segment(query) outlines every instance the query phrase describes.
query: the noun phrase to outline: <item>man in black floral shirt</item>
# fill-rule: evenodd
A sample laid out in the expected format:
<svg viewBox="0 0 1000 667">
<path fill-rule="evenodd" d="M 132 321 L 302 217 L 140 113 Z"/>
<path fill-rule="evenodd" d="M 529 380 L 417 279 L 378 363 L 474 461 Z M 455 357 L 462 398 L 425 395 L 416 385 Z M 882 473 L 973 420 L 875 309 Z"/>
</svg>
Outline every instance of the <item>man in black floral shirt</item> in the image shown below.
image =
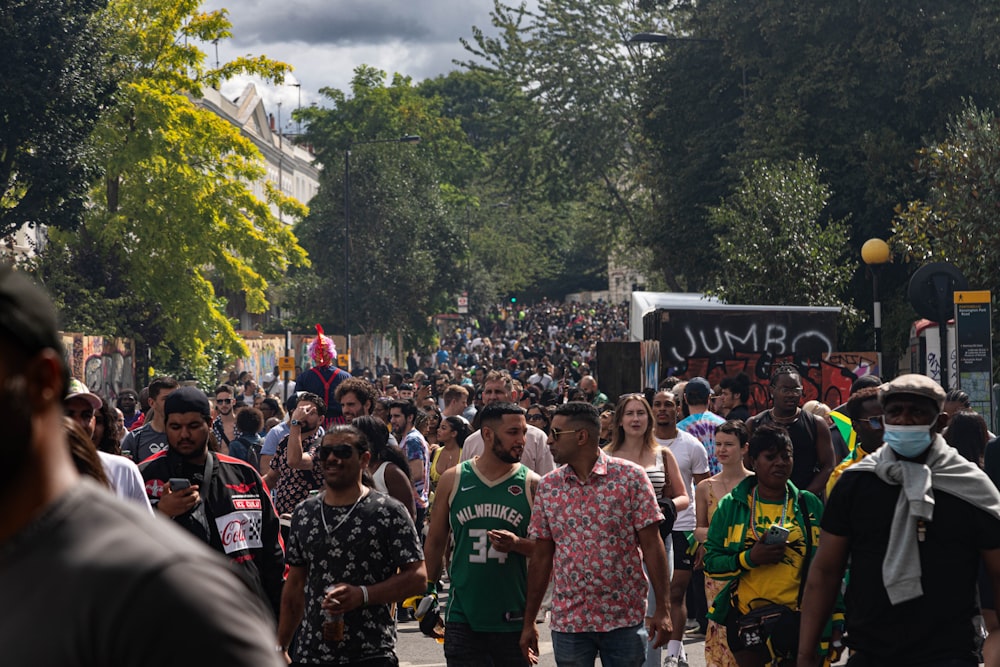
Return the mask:
<svg viewBox="0 0 1000 667">
<path fill-rule="evenodd" d="M 308 456 L 320 443 L 325 432 L 321 425 L 326 406 L 320 397 L 312 393 L 302 392 L 295 410 L 291 416 L 289 434 L 278 444 L 276 452 L 270 463 L 270 471 L 264 478 L 268 485 L 275 490 L 275 507 L 280 515 L 291 514 L 297 504 L 308 497 L 309 491 L 320 488 L 322 484 L 322 476 L 320 462 L 314 460 Z M 291 448 L 296 448 L 296 456 L 290 458 Z M 304 457 L 306 461 L 306 465 L 300 465 Z"/>
<path fill-rule="evenodd" d="M 298 627 L 294 665 L 335 665 L 362 664 L 374 667 L 395 667 L 398 663 L 395 653 L 396 630 L 391 611 L 391 603 L 425 591 L 426 573 L 419 537 L 406 509 L 397 500 L 363 486 L 361 479 L 370 459 L 369 444 L 363 433 L 353 426 L 336 425 L 326 434 L 314 457 L 321 463 L 325 492 L 298 505 L 294 511 L 287 551 L 288 575 L 282 596 L 278 640 L 286 650 Z"/>
</svg>

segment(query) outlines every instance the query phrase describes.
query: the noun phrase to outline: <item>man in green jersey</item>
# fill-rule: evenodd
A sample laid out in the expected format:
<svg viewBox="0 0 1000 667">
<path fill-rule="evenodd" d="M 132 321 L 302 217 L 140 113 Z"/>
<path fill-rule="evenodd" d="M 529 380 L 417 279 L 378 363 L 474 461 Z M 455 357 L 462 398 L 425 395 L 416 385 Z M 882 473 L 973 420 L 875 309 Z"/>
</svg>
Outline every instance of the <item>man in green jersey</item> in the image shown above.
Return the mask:
<svg viewBox="0 0 1000 667">
<path fill-rule="evenodd" d="M 446 616 L 444 653 L 449 667 L 522 666 L 528 664 L 519 647 L 520 630 L 523 622 L 526 597 L 526 563 L 534 548 L 534 541 L 526 537 L 532 504 L 539 477 L 520 462 L 525 445 L 526 424 L 525 410 L 514 404 L 497 402 L 486 406 L 482 412 L 483 453 L 446 471 L 437 488 L 425 549 L 430 593 L 441 573 L 443 556 L 450 532 L 454 532 L 455 545 L 451 561 L 449 601 Z"/>
</svg>

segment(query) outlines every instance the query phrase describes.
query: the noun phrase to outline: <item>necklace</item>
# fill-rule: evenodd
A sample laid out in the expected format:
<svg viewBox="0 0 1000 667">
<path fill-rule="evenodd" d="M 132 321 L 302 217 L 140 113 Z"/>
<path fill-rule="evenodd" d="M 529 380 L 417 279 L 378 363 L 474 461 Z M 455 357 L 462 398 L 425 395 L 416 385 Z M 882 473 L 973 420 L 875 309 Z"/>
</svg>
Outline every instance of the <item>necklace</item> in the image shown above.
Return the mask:
<svg viewBox="0 0 1000 667">
<path fill-rule="evenodd" d="M 773 407 L 770 411 L 770 415 L 773 421 L 776 423 L 785 425 L 794 423 L 797 419 L 800 412 L 800 408 L 796 408 L 796 409 L 792 416 L 788 417 L 778 417 L 774 412 Z"/>
<path fill-rule="evenodd" d="M 359 496 L 347 512 L 331 530 L 328 525 L 325 517 L 326 511 L 326 503 L 322 500 L 320 500 L 321 506 L 321 518 L 324 528 L 328 535 L 331 535 L 341 527 L 351 515 L 358 504 L 368 493 L 367 487 Z"/>
<path fill-rule="evenodd" d="M 756 509 L 758 501 L 758 487 L 755 486 L 751 497 L 750 518 L 749 523 L 754 539 L 759 541 L 760 538 L 756 529 Z M 786 484 L 784 492 L 784 498 L 782 504 L 782 513 L 780 521 L 778 525 L 783 527 L 787 516 L 788 498 L 788 489 Z"/>
</svg>

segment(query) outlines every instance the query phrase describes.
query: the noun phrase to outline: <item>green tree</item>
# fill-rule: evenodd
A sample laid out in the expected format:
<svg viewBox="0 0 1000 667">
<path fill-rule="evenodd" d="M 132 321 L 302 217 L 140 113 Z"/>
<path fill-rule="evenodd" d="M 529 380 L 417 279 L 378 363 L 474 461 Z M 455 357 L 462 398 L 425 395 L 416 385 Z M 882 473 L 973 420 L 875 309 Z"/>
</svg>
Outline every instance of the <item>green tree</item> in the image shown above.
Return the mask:
<svg viewBox="0 0 1000 667">
<path fill-rule="evenodd" d="M 965 108 L 948 122 L 948 134 L 943 141 L 922 148 L 914 165 L 917 173 L 928 185 L 926 197 L 897 207 L 891 243 L 896 251 L 915 264 L 936 261 L 952 262 L 961 270 L 974 288 L 1000 291 L 1000 234 L 995 215 L 1000 208 L 1000 121 L 995 112 L 979 108 L 971 102 L 967 102 Z"/>
<path fill-rule="evenodd" d="M 197 14 L 198 0 L 111 0 L 104 18 L 114 32 L 119 90 L 93 136 L 94 149 L 103 159 L 104 178 L 94 189 L 82 230 L 71 237 L 55 237 L 51 264 L 40 263 L 39 272 L 50 284 L 66 284 L 72 278 L 53 279 L 54 270 L 72 267 L 78 288 L 61 296 L 70 321 L 85 322 L 92 300 L 75 301 L 72 295 L 86 289 L 126 308 L 126 327 L 116 333 L 131 336 L 153 349 L 155 362 L 196 370 L 207 365 L 211 356 L 239 354 L 246 349 L 225 312 L 225 303 L 216 288 L 244 295 L 249 312 L 262 312 L 268 307 L 267 284 L 281 277 L 289 265 L 304 265 L 307 259 L 291 230 L 271 210 L 273 204 L 292 217 L 306 212 L 267 183 L 265 201 L 254 196 L 250 186 L 266 177 L 262 158 L 256 147 L 231 124 L 197 105 L 202 85 L 212 85 L 241 71 L 280 81 L 289 66 L 260 57 L 240 58 L 213 69 L 205 67 L 205 55 L 196 44 L 230 37 L 230 25 L 224 11 Z"/>
<path fill-rule="evenodd" d="M 640 177 L 648 164 L 648 147 L 641 131 L 641 79 L 639 75 L 648 58 L 648 48 L 625 48 L 629 36 L 648 28 L 652 20 L 647 7 L 638 2 L 615 0 L 540 0 L 536 11 L 495 0 L 491 18 L 497 37 L 488 36 L 482 29 L 473 28 L 473 39 L 465 42 L 471 60 L 463 64 L 472 71 L 485 73 L 506 90 L 522 91 L 505 99 L 509 115 L 520 119 L 520 125 L 493 163 L 516 164 L 517 190 L 547 201 L 556 208 L 565 207 L 588 224 L 589 242 L 605 258 L 609 249 L 624 239 L 643 239 L 652 212 L 652 200 Z M 677 290 L 680 286 L 671 256 L 660 255 L 658 268 L 666 281 Z"/>
<path fill-rule="evenodd" d="M 314 267 L 308 274 L 297 272 L 282 301 L 296 313 L 294 324 L 305 327 L 321 321 L 329 332 L 343 331 L 344 257 L 344 159 L 349 148 L 350 152 L 350 316 L 352 333 L 401 331 L 415 336 L 429 331 L 428 315 L 450 307 L 462 285 L 461 267 L 465 258 L 466 233 L 462 226 L 467 200 L 459 192 L 461 184 L 478 169 L 478 156 L 466 140 L 458 123 L 442 116 L 438 103 L 417 93 L 409 78 L 397 74 L 388 83 L 385 73 L 363 65 L 355 71 L 349 96 L 341 90 L 323 88 L 331 107 L 303 109 L 300 117 L 309 124 L 304 140 L 315 148 L 318 160 L 324 165 L 319 192 L 313 201 L 310 214 L 297 226 L 297 233 L 310 254 Z M 420 144 L 402 144 L 392 141 L 407 135 L 421 136 Z"/>
<path fill-rule="evenodd" d="M 815 159 L 800 159 L 793 162 L 773 164 L 761 161 L 755 163 L 731 196 L 709 211 L 709 218 L 717 234 L 716 240 L 721 264 L 719 282 L 713 293 L 731 303 L 750 304 L 841 306 L 845 315 L 854 315 L 849 292 L 849 283 L 857 264 L 846 257 L 849 249 L 846 242 L 849 226 L 846 220 L 821 220 L 830 199 L 830 188 L 822 182 Z"/>
<path fill-rule="evenodd" d="M 85 143 L 114 87 L 106 43 L 108 30 L 96 16 L 108 0 L 83 0 L 75 3 L 62 0 L 11 0 L 0 6 L 0 43 L 4 44 L 4 74 L 0 81 L 0 238 L 6 238 L 25 224 L 70 228 L 79 222 L 94 170 L 93 157 Z"/>
</svg>

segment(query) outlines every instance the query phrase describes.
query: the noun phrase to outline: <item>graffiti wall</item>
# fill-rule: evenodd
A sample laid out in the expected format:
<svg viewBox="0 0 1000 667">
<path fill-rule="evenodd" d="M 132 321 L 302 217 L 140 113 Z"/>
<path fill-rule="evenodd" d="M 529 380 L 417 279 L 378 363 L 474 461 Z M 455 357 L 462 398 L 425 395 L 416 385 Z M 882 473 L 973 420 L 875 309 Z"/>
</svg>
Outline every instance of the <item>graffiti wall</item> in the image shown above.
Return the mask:
<svg viewBox="0 0 1000 667">
<path fill-rule="evenodd" d="M 62 341 L 70 374 L 85 383 L 90 391 L 112 401 L 116 400 L 119 392 L 125 388 L 135 389 L 135 352 L 133 340 L 121 338 L 108 338 L 72 333 L 62 333 Z"/>
<path fill-rule="evenodd" d="M 851 384 L 862 375 L 879 374 L 876 352 L 835 352 L 822 354 L 819 358 L 805 355 L 774 355 L 766 353 L 736 353 L 732 358 L 708 357 L 696 357 L 687 359 L 685 364 L 668 369 L 668 373 L 687 379 L 699 376 L 707 378 L 714 387 L 724 377 L 745 373 L 751 378 L 751 390 L 748 406 L 753 414 L 770 406 L 769 386 L 772 369 L 780 363 L 793 363 L 799 368 L 803 387 L 803 402 L 815 399 L 835 408 L 849 397 Z"/>
<path fill-rule="evenodd" d="M 667 366 L 681 365 L 691 358 L 732 359 L 743 353 L 764 353 L 774 355 L 793 355 L 816 359 L 836 350 L 836 312 L 828 310 L 772 311 L 673 310 L 653 312 L 645 317 L 653 317 L 656 324 L 655 339 L 661 341 L 661 362 Z"/>
<path fill-rule="evenodd" d="M 267 373 L 272 372 L 277 365 L 279 357 L 285 355 L 285 335 L 263 335 L 252 332 L 241 332 L 249 351 L 248 355 L 236 361 L 233 368 L 237 375 L 244 370 L 250 371 L 258 381 Z M 352 336 L 354 360 L 355 365 L 374 367 L 374 358 L 379 357 L 395 357 L 395 347 L 387 336 Z M 292 334 L 292 354 L 295 358 L 297 371 L 293 376 L 311 366 L 308 354 L 308 345 L 315 338 L 315 334 L 309 335 Z M 339 354 L 346 351 L 346 343 L 343 336 L 335 335 L 332 338 Z"/>
</svg>

